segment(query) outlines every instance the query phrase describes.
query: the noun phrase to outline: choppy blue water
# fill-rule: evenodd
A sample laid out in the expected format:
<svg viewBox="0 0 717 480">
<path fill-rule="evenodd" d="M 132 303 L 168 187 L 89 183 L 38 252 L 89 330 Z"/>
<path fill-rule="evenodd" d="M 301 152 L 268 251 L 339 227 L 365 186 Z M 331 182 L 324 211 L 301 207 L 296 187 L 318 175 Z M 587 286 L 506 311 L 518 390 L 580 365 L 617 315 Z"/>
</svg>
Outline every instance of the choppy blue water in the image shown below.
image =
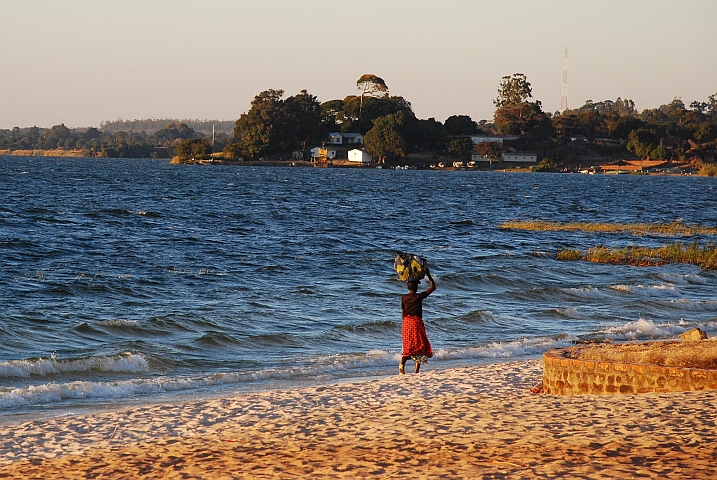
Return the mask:
<svg viewBox="0 0 717 480">
<path fill-rule="evenodd" d="M 659 245 L 675 239 L 611 234 L 509 231 L 497 228 L 505 219 L 618 222 L 682 222 L 717 226 L 717 179 L 707 178 L 337 169 L 268 168 L 174 165 L 155 160 L 75 159 L 0 157 L 0 423 L 27 416 L 62 415 L 89 409 L 395 374 L 400 353 L 400 296 L 406 289 L 392 271 L 393 251 L 405 250 L 427 256 L 439 288 L 424 304 L 427 330 L 436 354 L 427 369 L 538 357 L 546 350 L 586 339 L 668 339 L 695 325 L 717 335 L 717 273 L 683 265 L 645 268 L 560 261 L 533 254 L 600 245 Z"/>
</svg>

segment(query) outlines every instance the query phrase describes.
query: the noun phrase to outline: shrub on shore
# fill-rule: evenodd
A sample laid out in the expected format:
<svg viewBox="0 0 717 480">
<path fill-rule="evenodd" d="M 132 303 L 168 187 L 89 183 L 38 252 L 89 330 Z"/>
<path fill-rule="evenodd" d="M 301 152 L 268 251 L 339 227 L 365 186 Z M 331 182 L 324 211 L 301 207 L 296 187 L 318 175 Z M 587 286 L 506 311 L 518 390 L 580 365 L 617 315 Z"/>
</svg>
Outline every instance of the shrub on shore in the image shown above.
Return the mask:
<svg viewBox="0 0 717 480">
<path fill-rule="evenodd" d="M 707 176 L 712 177 L 717 176 L 717 165 L 713 164 L 705 164 L 700 168 L 699 173 L 702 176 Z"/>
</svg>

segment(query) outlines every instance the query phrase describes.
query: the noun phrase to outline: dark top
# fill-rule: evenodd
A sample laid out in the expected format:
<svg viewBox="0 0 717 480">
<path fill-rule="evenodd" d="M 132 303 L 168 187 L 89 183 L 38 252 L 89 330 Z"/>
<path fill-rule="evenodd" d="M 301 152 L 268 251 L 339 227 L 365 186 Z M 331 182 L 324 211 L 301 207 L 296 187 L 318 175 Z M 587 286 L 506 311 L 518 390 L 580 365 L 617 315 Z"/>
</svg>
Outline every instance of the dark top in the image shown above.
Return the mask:
<svg viewBox="0 0 717 480">
<path fill-rule="evenodd" d="M 422 318 L 422 300 L 426 298 L 428 295 L 426 291 L 418 293 L 409 293 L 402 296 L 402 308 L 403 316 L 411 315 L 416 316 Z"/>
</svg>

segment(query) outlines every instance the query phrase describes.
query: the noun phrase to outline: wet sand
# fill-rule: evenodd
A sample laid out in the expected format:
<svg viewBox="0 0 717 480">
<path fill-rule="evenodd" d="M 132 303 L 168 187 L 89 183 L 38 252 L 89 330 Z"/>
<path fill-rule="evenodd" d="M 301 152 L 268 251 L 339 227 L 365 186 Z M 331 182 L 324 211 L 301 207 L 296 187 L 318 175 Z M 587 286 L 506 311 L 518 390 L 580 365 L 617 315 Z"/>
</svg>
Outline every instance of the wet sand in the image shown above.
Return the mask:
<svg viewBox="0 0 717 480">
<path fill-rule="evenodd" d="M 717 391 L 614 396 L 562 397 L 530 394 L 530 388 L 541 382 L 541 362 L 529 361 L 432 371 L 430 364 L 418 375 L 393 376 L 377 380 L 262 393 L 179 404 L 166 404 L 0 427 L 0 478 L 490 478 L 714 478 L 714 466 L 717 461 Z"/>
</svg>

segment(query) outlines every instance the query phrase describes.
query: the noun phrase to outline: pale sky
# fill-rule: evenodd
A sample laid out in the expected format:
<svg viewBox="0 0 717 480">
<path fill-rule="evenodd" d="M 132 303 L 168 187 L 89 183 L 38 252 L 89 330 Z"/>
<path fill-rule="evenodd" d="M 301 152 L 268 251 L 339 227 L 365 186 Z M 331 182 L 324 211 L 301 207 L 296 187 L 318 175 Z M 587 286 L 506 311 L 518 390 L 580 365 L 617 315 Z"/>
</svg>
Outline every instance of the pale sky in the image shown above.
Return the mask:
<svg viewBox="0 0 717 480">
<path fill-rule="evenodd" d="M 475 120 L 492 119 L 500 77 L 518 72 L 526 74 L 545 111 L 555 112 L 561 105 L 564 48 L 568 47 L 568 106 L 578 108 L 587 100 L 600 101 L 620 97 L 634 100 L 638 109 L 655 108 L 679 96 L 687 105 L 694 100 L 704 101 L 717 90 L 717 0 L 379 0 L 347 1 L 309 0 L 0 0 L 0 128 L 64 125 L 71 127 L 98 126 L 104 120 L 151 118 L 186 118 L 232 120 L 249 109 L 252 98 L 266 88 L 282 89 L 290 96 L 305 88 L 322 102 L 357 93 L 356 80 L 366 72 L 383 77 L 392 93 L 410 100 L 417 116 L 444 121 L 449 115 L 469 115 Z"/>
</svg>

